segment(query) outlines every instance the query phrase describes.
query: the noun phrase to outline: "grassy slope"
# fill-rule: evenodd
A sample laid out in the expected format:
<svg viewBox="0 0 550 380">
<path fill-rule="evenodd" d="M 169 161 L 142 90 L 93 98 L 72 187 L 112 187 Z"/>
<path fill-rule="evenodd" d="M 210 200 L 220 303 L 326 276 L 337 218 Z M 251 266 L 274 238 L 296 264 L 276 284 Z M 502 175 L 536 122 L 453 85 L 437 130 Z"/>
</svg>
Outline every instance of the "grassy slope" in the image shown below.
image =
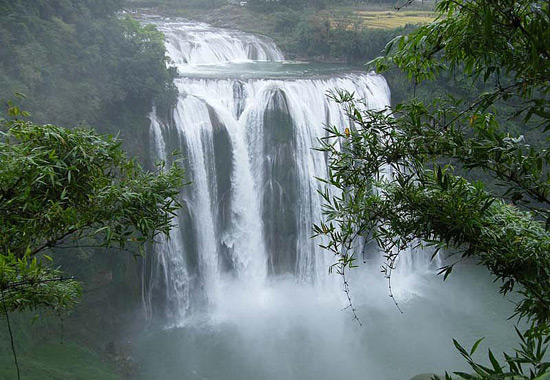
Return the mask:
<svg viewBox="0 0 550 380">
<path fill-rule="evenodd" d="M 99 355 L 87 349 L 72 343 L 42 343 L 26 350 L 19 352 L 18 357 L 21 374 L 22 379 L 29 380 L 121 380 L 122 378 L 114 372 L 110 365 L 102 361 Z M 11 380 L 16 378 L 15 367 L 10 352 L 6 352 L 6 348 L 2 346 L 2 354 L 0 357 L 0 380 Z M 5 340 L 3 346 L 7 345 L 9 341 Z"/>
<path fill-rule="evenodd" d="M 405 10 L 397 11 L 394 10 L 382 11 L 362 10 L 358 10 L 353 13 L 353 15 L 362 27 L 372 28 L 391 29 L 402 27 L 408 24 L 417 25 L 426 24 L 433 21 L 433 13 L 429 11 L 403 11 Z"/>
<path fill-rule="evenodd" d="M 22 380 L 123 380 L 110 361 L 107 355 L 102 355 L 80 344 L 63 337 L 71 334 L 75 327 L 70 324 L 64 327 L 60 318 L 49 313 L 44 314 L 39 318 L 34 318 L 33 313 L 15 314 L 11 313 L 10 318 Z M 5 317 L 1 314 L 0 319 L 0 380 L 12 380 L 16 378 L 16 372 L 12 354 L 8 330 Z"/>
</svg>

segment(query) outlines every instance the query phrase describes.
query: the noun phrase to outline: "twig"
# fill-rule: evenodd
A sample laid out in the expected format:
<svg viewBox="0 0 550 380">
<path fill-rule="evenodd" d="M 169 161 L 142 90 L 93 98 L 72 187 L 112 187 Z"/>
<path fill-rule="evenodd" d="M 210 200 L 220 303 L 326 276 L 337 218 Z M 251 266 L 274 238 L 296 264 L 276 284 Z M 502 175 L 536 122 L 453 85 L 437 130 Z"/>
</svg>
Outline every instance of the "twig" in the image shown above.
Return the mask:
<svg viewBox="0 0 550 380">
<path fill-rule="evenodd" d="M 345 268 L 344 266 L 341 273 L 343 280 L 344 289 L 343 290 L 346 295 L 348 302 L 348 306 L 341 310 L 351 309 L 353 316 L 353 320 L 357 321 L 358 325 L 362 327 L 363 325 L 357 314 L 352 302 L 349 286 L 345 274 Z"/>
<path fill-rule="evenodd" d="M 400 307 L 394 295 L 391 283 L 391 278 L 392 272 L 395 268 L 396 260 L 399 254 L 399 250 L 397 253 L 389 253 L 386 257 L 387 263 L 382 266 L 382 271 L 385 275 L 388 280 L 388 287 L 389 295 L 398 310 L 402 315 L 404 312 Z"/>
<path fill-rule="evenodd" d="M 74 275 L 70 277 L 58 277 L 49 279 L 39 280 L 29 280 L 13 282 L 6 284 L 8 285 L 1 289 L 0 290 L 3 290 L 13 288 L 17 288 L 23 286 L 27 286 L 46 283 L 55 282 L 60 282 L 76 280 L 75 279 Z"/>
<path fill-rule="evenodd" d="M 393 293 L 391 282 L 391 274 L 392 270 L 390 269 L 388 276 L 387 274 L 388 284 L 389 296 L 390 296 L 399 312 L 402 314 L 404 313 L 402 309 L 400 307 Z"/>
<path fill-rule="evenodd" d="M 70 229 L 59 236 L 46 241 L 40 246 L 36 248 L 32 251 L 30 252 L 30 256 L 34 256 L 41 251 L 47 248 L 52 248 L 54 247 L 64 239 L 79 230 L 78 228 L 72 228 Z"/>
<path fill-rule="evenodd" d="M 407 7 L 413 3 L 414 3 L 414 0 L 407 0 L 401 5 L 397 5 L 393 8 L 398 11 L 406 7 Z"/>
<path fill-rule="evenodd" d="M 4 312 L 6 319 L 8 329 L 10 338 L 11 348 L 13 354 L 14 362 L 16 367 L 17 375 L 17 379 L 19 380 L 21 379 L 20 374 L 20 368 L 19 368 L 17 356 L 15 348 L 13 334 L 9 317 L 9 315 L 5 301 L 4 293 L 2 291 L 2 300 Z"/>
</svg>

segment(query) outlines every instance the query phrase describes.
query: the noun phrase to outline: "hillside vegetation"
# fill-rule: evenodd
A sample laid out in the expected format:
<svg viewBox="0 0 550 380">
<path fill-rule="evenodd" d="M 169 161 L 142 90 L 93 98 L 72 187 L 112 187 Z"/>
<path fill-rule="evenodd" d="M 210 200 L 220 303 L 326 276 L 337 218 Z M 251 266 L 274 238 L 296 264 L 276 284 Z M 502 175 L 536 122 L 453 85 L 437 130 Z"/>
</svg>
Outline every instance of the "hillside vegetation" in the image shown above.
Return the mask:
<svg viewBox="0 0 550 380">
<path fill-rule="evenodd" d="M 140 155 L 146 165 L 149 154 L 148 143 L 150 121 L 146 118 L 155 104 L 160 114 L 167 113 L 176 98 L 177 93 L 173 85 L 175 71 L 168 68 L 163 35 L 151 26 L 144 26 L 118 13 L 123 3 L 117 0 L 0 0 L 0 119 L 9 118 L 6 105 L 11 101 L 22 109 L 30 112 L 30 120 L 38 124 L 57 124 L 64 127 L 91 126 L 103 133 L 119 134 L 131 156 Z M 50 328 L 34 328 L 30 338 L 29 315 L 24 315 L 22 323 L 13 328 L 23 379 L 115 379 L 118 375 L 103 361 L 110 360 L 109 355 L 101 355 L 109 341 L 119 342 L 124 331 L 120 328 L 136 321 L 141 316 L 134 314 L 141 300 L 139 285 L 139 262 L 129 254 L 109 251 L 103 248 L 81 248 L 54 253 L 55 265 L 83 284 L 84 290 L 81 304 L 76 307 L 72 316 L 48 322 Z M 0 334 L 0 379 L 15 379 L 15 371 L 7 330 L 3 325 Z M 52 326 L 62 326 L 58 336 L 51 338 Z M 73 341 L 60 344 L 64 333 Z M 7 132 L 4 123 L 1 132 Z M 55 151 L 50 158 L 56 158 Z"/>
<path fill-rule="evenodd" d="M 13 100 L 17 92 L 26 95 L 26 100 L 17 102 L 21 108 L 31 112 L 33 121 L 70 126 L 82 124 L 95 126 L 104 131 L 115 132 L 120 131 L 130 139 L 143 135 L 148 123 L 145 118 L 152 104 L 167 105 L 173 101 L 175 94 L 172 83 L 174 72 L 167 68 L 162 34 L 150 26 L 144 27 L 130 19 L 119 17 L 116 12 L 123 2 L 110 0 L 94 1 L 79 0 L 69 1 L 41 0 L 37 1 L 21 0 L 0 0 L 0 97 L 2 101 Z"/>
<path fill-rule="evenodd" d="M 233 28 L 272 37 L 289 59 L 311 60 L 325 62 L 340 62 L 350 64 L 363 64 L 379 55 L 387 42 L 398 35 L 410 32 L 417 26 L 431 21 L 433 4 L 428 2 L 397 11 L 394 2 L 357 2 L 327 1 L 275 2 L 249 1 L 247 6 L 243 7 L 229 4 L 223 1 L 201 3 L 166 0 L 134 0 L 127 2 L 126 7 L 133 8 L 149 7 L 147 11 L 170 16 L 179 16 L 206 22 L 219 27 Z"/>
</svg>

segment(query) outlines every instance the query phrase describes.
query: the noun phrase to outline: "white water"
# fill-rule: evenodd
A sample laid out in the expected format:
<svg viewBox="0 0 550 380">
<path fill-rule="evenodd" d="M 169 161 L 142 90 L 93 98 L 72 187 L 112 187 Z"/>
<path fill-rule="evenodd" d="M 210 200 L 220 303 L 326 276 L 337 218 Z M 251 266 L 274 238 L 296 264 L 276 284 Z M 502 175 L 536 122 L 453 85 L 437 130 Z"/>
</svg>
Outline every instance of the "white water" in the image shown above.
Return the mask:
<svg viewBox="0 0 550 380">
<path fill-rule="evenodd" d="M 217 65 L 229 62 L 264 61 L 282 61 L 284 58 L 282 53 L 270 40 L 249 34 L 212 28 L 206 24 L 193 22 L 162 22 L 160 27 L 167 37 L 167 52 L 180 72 L 192 72 L 196 65 Z"/>
<path fill-rule="evenodd" d="M 340 277 L 327 273 L 335 258 L 318 247 L 322 241 L 311 239 L 313 225 L 321 219 L 321 198 L 316 192 L 323 186 L 315 177 L 327 177 L 326 156 L 314 150 L 327 124 L 344 128 L 349 124 L 339 106 L 326 97 L 328 90 L 343 89 L 351 92 L 369 108 L 381 109 L 389 103 L 390 93 L 384 78 L 373 74 L 335 72 L 333 76 L 308 74 L 307 66 L 282 62 L 283 56 L 270 40 L 239 32 L 216 29 L 200 23 L 156 22 L 167 37 L 167 49 L 181 76 L 175 81 L 180 94 L 171 125 L 163 124 L 154 112 L 150 115 L 155 157 L 169 161 L 172 149 L 183 151 L 189 184 L 180 195 L 185 206 L 169 239 L 156 247 L 157 261 L 148 270 L 144 298 L 148 315 L 160 321 L 168 332 L 145 339 L 145 379 L 331 379 L 345 377 L 352 379 L 405 379 L 419 372 L 448 369 L 447 365 L 459 365 L 449 344 L 451 331 L 458 337 L 460 323 L 470 323 L 465 339 L 470 340 L 485 334 L 482 320 L 489 315 L 483 305 L 497 301 L 478 300 L 455 283 L 448 294 L 433 288 L 440 286 L 440 279 L 434 279 L 428 255 L 412 251 L 402 257 L 392 283 L 393 292 L 405 314 L 401 315 L 388 295 L 387 281 L 378 271 L 381 260 L 374 247 L 369 247 L 365 268 L 350 273 L 352 296 L 364 328 L 352 321 L 343 290 Z M 486 289 L 492 287 L 477 278 L 468 280 Z M 259 78 L 267 66 L 269 79 Z M 494 325 L 491 333 L 503 327 Z M 425 352 L 417 353 L 416 344 Z"/>
<path fill-rule="evenodd" d="M 312 226 L 321 219 L 321 198 L 317 192 L 323 186 L 315 177 L 326 177 L 327 167 L 324 155 L 314 151 L 326 125 L 339 125 L 345 128 L 347 123 L 340 106 L 328 99 L 327 92 L 340 89 L 355 93 L 357 99 L 364 100 L 369 108 L 381 109 L 389 103 L 389 90 L 383 77 L 369 74 L 346 74 L 331 78 L 267 79 L 216 79 L 187 76 L 194 70 L 204 72 L 204 64 L 219 65 L 250 60 L 283 60 L 282 54 L 271 41 L 250 35 L 217 30 L 202 24 L 170 22 L 158 25 L 167 34 L 167 50 L 183 76 L 176 81 L 180 96 L 174 115 L 174 125 L 161 125 L 154 112 L 151 117 L 157 157 L 167 160 L 167 149 L 179 149 L 184 152 L 192 184 L 182 196 L 189 207 L 191 220 L 178 220 L 179 225 L 186 229 L 193 224 L 198 265 L 197 280 L 208 305 L 216 306 L 216 299 L 223 298 L 220 289 L 224 272 L 220 267 L 219 250 L 222 246 L 229 252 L 232 269 L 230 275 L 252 287 L 263 287 L 271 272 L 287 273 L 304 282 L 319 284 L 331 281 L 327 274 L 333 258 L 319 248 L 320 241 L 311 240 Z M 286 157 L 296 176 L 296 195 L 287 206 L 294 208 L 296 229 L 294 238 L 295 258 L 284 267 L 273 268 L 272 258 L 277 256 L 276 247 L 269 247 L 265 240 L 263 205 L 266 189 L 284 195 L 286 189 L 265 170 L 277 160 L 265 151 L 269 148 L 264 124 L 269 112 L 281 112 L 292 121 L 292 130 L 281 138 L 293 146 L 292 157 Z M 184 244 L 173 242 L 179 237 L 172 233 L 171 239 L 159 249 L 167 297 L 172 306 L 168 320 L 177 325 L 183 323 L 189 308 L 189 270 L 186 265 Z M 220 174 L 215 161 L 214 128 L 222 129 L 229 152 L 221 160 L 231 161 L 231 189 L 222 189 L 231 200 L 229 221 L 223 228 L 215 223 L 219 217 L 216 203 L 220 198 L 217 178 Z M 172 280 L 180 285 L 172 287 Z M 213 117 L 218 125 L 213 125 Z"/>
</svg>

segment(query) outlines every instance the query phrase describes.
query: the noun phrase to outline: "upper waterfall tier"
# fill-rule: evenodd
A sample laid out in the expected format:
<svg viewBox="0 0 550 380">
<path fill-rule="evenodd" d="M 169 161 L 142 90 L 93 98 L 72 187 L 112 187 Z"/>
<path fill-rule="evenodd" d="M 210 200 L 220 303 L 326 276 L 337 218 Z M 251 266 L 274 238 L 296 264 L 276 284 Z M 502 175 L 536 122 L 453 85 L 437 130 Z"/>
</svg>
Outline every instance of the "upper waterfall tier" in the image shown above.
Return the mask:
<svg viewBox="0 0 550 380">
<path fill-rule="evenodd" d="M 180 21 L 174 22 L 156 22 L 157 27 L 167 36 L 167 48 L 169 55 L 177 67 L 179 71 L 185 73 L 189 65 L 216 65 L 228 63 L 259 61 L 284 61 L 284 56 L 271 39 L 234 30 L 215 28 L 203 23 Z"/>
</svg>

